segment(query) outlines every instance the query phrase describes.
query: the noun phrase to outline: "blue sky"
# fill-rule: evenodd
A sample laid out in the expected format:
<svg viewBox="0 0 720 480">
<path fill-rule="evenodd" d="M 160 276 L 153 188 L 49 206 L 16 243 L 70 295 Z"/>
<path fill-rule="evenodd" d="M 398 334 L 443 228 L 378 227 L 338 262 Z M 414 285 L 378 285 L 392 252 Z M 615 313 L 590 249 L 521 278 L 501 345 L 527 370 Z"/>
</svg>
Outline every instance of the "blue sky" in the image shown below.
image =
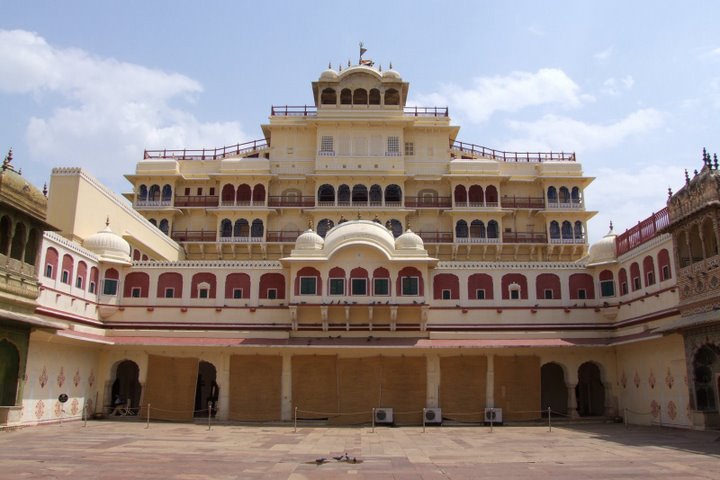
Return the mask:
<svg viewBox="0 0 720 480">
<path fill-rule="evenodd" d="M 587 208 L 600 212 L 589 224 L 591 241 L 605 234 L 610 219 L 620 232 L 664 206 L 668 186 L 676 190 L 683 184 L 683 169 L 701 168 L 701 149 L 720 150 L 720 39 L 720 2 L 513 1 L 282 2 L 96 1 L 0 1 L 0 150 L 14 149 L 15 163 L 33 183 L 42 186 L 55 166 L 83 166 L 119 193 L 130 189 L 122 174 L 132 173 L 145 148 L 214 147 L 262 137 L 260 124 L 267 122 L 271 104 L 312 105 L 310 84 L 328 64 L 357 62 L 359 40 L 369 49 L 366 56 L 386 68 L 390 62 L 411 85 L 409 101 L 426 106 L 449 106 L 454 123 L 461 126 L 458 139 L 498 149 L 576 151 L 586 174 L 598 178 L 586 191 Z"/>
</svg>

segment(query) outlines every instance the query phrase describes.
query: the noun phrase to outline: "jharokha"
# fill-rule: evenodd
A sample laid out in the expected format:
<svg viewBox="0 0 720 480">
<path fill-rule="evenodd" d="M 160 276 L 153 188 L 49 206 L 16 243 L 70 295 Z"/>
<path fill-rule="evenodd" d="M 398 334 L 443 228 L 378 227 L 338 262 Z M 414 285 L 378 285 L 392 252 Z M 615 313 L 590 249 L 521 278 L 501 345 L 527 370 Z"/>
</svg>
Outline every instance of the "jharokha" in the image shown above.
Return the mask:
<svg viewBox="0 0 720 480">
<path fill-rule="evenodd" d="M 182 150 L 148 149 L 132 174 L 123 199 L 82 169 L 54 168 L 47 192 L 26 183 L 9 153 L 0 176 L 0 425 L 16 426 L 112 414 L 146 417 L 148 404 L 153 418 L 186 422 L 197 416 L 236 421 L 292 421 L 294 417 L 331 424 L 392 423 L 402 425 L 445 422 L 510 422 L 547 416 L 626 418 L 629 423 L 705 428 L 720 425 L 718 406 L 720 375 L 720 174 L 716 157 L 704 152 L 695 173 L 681 177 L 666 206 L 620 235 L 611 230 L 593 246 L 588 244 L 585 189 L 591 182 L 572 152 L 505 152 L 461 141 L 446 107 L 406 107 L 409 85 L 394 68 L 383 69 L 361 58 L 357 65 L 322 71 L 312 85 L 313 106 L 272 106 L 262 139 L 226 147 Z"/>
</svg>

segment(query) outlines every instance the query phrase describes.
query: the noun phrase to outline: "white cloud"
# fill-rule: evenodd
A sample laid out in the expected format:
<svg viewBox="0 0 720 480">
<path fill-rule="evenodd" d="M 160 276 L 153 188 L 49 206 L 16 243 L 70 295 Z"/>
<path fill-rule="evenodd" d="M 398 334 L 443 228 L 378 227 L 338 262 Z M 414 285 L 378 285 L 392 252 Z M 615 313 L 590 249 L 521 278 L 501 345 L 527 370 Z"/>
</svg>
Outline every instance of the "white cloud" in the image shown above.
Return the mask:
<svg viewBox="0 0 720 480">
<path fill-rule="evenodd" d="M 195 80 L 177 73 L 170 73 L 108 58 L 101 58 L 77 49 L 54 47 L 34 32 L 0 30 L 0 94 L 32 94 L 42 106 L 48 98 L 59 99 L 62 105 L 44 115 L 30 119 L 26 132 L 26 138 L 31 156 L 36 160 L 54 166 L 61 165 L 84 166 L 103 178 L 116 178 L 133 170 L 134 164 L 142 158 L 143 148 L 213 147 L 241 141 L 247 138 L 238 122 L 204 123 L 187 111 L 169 105 L 179 98 L 191 103 L 194 95 L 202 93 L 202 86 Z"/>
<path fill-rule="evenodd" d="M 586 102 L 594 100 L 592 96 L 581 93 L 580 88 L 570 77 L 561 70 L 552 68 L 543 68 L 534 73 L 524 72 L 514 72 L 506 76 L 480 77 L 473 80 L 474 86 L 468 89 L 452 84 L 443 85 L 439 92 L 419 96 L 416 104 L 435 105 L 447 105 L 452 107 L 453 111 L 459 111 L 463 117 L 478 123 L 486 121 L 497 111 L 515 112 L 528 107 L 549 104 L 554 104 L 568 108 L 577 107 Z"/>
<path fill-rule="evenodd" d="M 555 115 L 546 115 L 534 122 L 508 121 L 508 127 L 522 134 L 520 138 L 509 141 L 508 150 L 532 150 L 545 149 L 555 151 L 568 151 L 585 152 L 614 146 L 631 136 L 643 134 L 663 126 L 666 114 L 654 109 L 641 109 L 612 124 L 607 125 L 588 123 L 566 117 Z"/>
<path fill-rule="evenodd" d="M 601 90 L 601 92 L 608 95 L 615 96 L 619 95 L 622 91 L 629 90 L 634 86 L 634 79 L 630 74 L 622 78 L 618 79 L 614 77 L 609 78 L 603 82 L 603 87 Z"/>
<path fill-rule="evenodd" d="M 608 59 L 609 59 L 613 52 L 613 47 L 611 46 L 601 51 L 594 54 L 593 56 L 596 60 L 600 61 L 604 61 Z"/>
</svg>

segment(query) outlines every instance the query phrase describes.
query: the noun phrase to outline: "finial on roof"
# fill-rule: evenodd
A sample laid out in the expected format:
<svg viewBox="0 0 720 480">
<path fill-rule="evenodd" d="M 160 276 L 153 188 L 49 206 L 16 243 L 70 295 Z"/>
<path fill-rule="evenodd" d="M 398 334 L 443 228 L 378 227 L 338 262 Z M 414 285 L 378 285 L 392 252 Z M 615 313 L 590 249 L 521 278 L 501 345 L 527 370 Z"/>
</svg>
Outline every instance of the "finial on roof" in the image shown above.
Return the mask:
<svg viewBox="0 0 720 480">
<path fill-rule="evenodd" d="M 685 178 L 686 184 L 689 183 L 690 179 L 689 176 L 688 171 L 686 168 L 684 172 L 685 174 Z"/>
<path fill-rule="evenodd" d="M 10 148 L 3 162 L 2 166 L 2 170 L 4 171 L 11 167 L 11 163 L 13 158 L 13 155 L 12 148 Z"/>
<path fill-rule="evenodd" d="M 705 147 L 703 147 L 702 159 L 705 164 L 707 165 L 709 156 Z"/>
<path fill-rule="evenodd" d="M 342 72 L 342 63 L 338 63 L 339 66 L 338 69 L 339 72 Z"/>
<path fill-rule="evenodd" d="M 379 65 L 378 69 L 381 73 L 382 71 L 382 65 Z"/>
<path fill-rule="evenodd" d="M 22 175 L 22 169 L 21 167 L 18 171 L 18 174 L 21 175 Z"/>
<path fill-rule="evenodd" d="M 411 231 L 411 226 L 410 221 L 407 221 L 406 224 L 406 231 Z"/>
<path fill-rule="evenodd" d="M 393 65 L 391 60 L 389 63 L 389 69 L 391 70 L 393 69 Z"/>
<path fill-rule="evenodd" d="M 328 64 L 328 69 L 332 69 L 332 66 L 330 61 Z"/>
<path fill-rule="evenodd" d="M 308 218 L 308 229 L 311 230 L 313 229 L 313 223 L 312 218 Z"/>
<path fill-rule="evenodd" d="M 672 191 L 672 190 L 669 186 L 668 189 L 668 198 L 671 198 L 673 194 Z"/>
<path fill-rule="evenodd" d="M 696 176 L 698 175 L 698 170 L 696 169 L 695 168 L 693 172 L 695 177 Z"/>
<path fill-rule="evenodd" d="M 110 223 L 109 216 L 106 217 L 106 221 L 105 223 L 106 227 L 109 227 Z"/>
<path fill-rule="evenodd" d="M 351 66 L 351 62 L 348 58 L 347 66 L 350 67 Z"/>
<path fill-rule="evenodd" d="M 713 167 L 716 171 L 718 168 L 718 157 L 716 152 L 713 156 Z"/>
<path fill-rule="evenodd" d="M 612 233 L 613 229 L 613 225 L 612 220 L 610 220 L 609 225 L 609 232 Z"/>
<path fill-rule="evenodd" d="M 43 189 L 42 192 L 45 197 L 47 197 L 48 190 L 47 183 L 44 183 Z"/>
</svg>

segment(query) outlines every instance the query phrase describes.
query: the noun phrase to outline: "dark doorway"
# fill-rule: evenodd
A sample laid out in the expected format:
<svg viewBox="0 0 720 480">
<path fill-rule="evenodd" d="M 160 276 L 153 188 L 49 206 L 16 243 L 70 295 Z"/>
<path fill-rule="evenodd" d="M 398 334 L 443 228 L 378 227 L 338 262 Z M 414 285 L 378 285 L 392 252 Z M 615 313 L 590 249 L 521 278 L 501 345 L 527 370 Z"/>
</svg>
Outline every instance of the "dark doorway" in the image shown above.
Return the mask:
<svg viewBox="0 0 720 480">
<path fill-rule="evenodd" d="M 217 403 L 219 395 L 219 387 L 217 383 L 217 374 L 215 366 L 210 362 L 200 361 L 198 370 L 198 374 L 195 398 L 194 417 L 207 417 L 208 413 L 208 402 L 212 402 L 212 414 L 214 417 L 217 410 Z"/>
<path fill-rule="evenodd" d="M 543 416 L 547 416 L 547 410 L 549 406 L 555 415 L 555 413 L 566 415 L 568 406 L 568 390 L 566 385 L 564 372 L 562 367 L 556 363 L 547 363 L 541 367 L 541 408 Z"/>
<path fill-rule="evenodd" d="M 124 360 L 117 365 L 115 379 L 112 386 L 112 397 L 113 405 L 117 396 L 119 396 L 123 405 L 129 400 L 131 409 L 136 413 L 140 407 L 141 387 L 139 380 L 139 367 L 135 362 L 128 360 Z"/>
<path fill-rule="evenodd" d="M 0 405 L 5 406 L 14 406 L 16 403 L 16 398 L 18 382 L 19 366 L 19 353 L 16 347 L 5 339 L 0 342 Z"/>
<path fill-rule="evenodd" d="M 578 373 L 578 383 L 576 387 L 577 411 L 580 416 L 600 416 L 604 415 L 605 407 L 605 389 L 601 379 L 601 375 L 599 367 L 595 363 L 587 362 L 580 366 Z"/>
<path fill-rule="evenodd" d="M 696 409 L 700 411 L 717 411 L 717 400 L 715 397 L 715 384 L 720 382 L 720 377 L 716 381 L 715 377 L 720 371 L 720 348 L 711 344 L 707 344 L 699 348 L 695 354 L 693 360 L 693 372 L 695 392 Z"/>
</svg>

